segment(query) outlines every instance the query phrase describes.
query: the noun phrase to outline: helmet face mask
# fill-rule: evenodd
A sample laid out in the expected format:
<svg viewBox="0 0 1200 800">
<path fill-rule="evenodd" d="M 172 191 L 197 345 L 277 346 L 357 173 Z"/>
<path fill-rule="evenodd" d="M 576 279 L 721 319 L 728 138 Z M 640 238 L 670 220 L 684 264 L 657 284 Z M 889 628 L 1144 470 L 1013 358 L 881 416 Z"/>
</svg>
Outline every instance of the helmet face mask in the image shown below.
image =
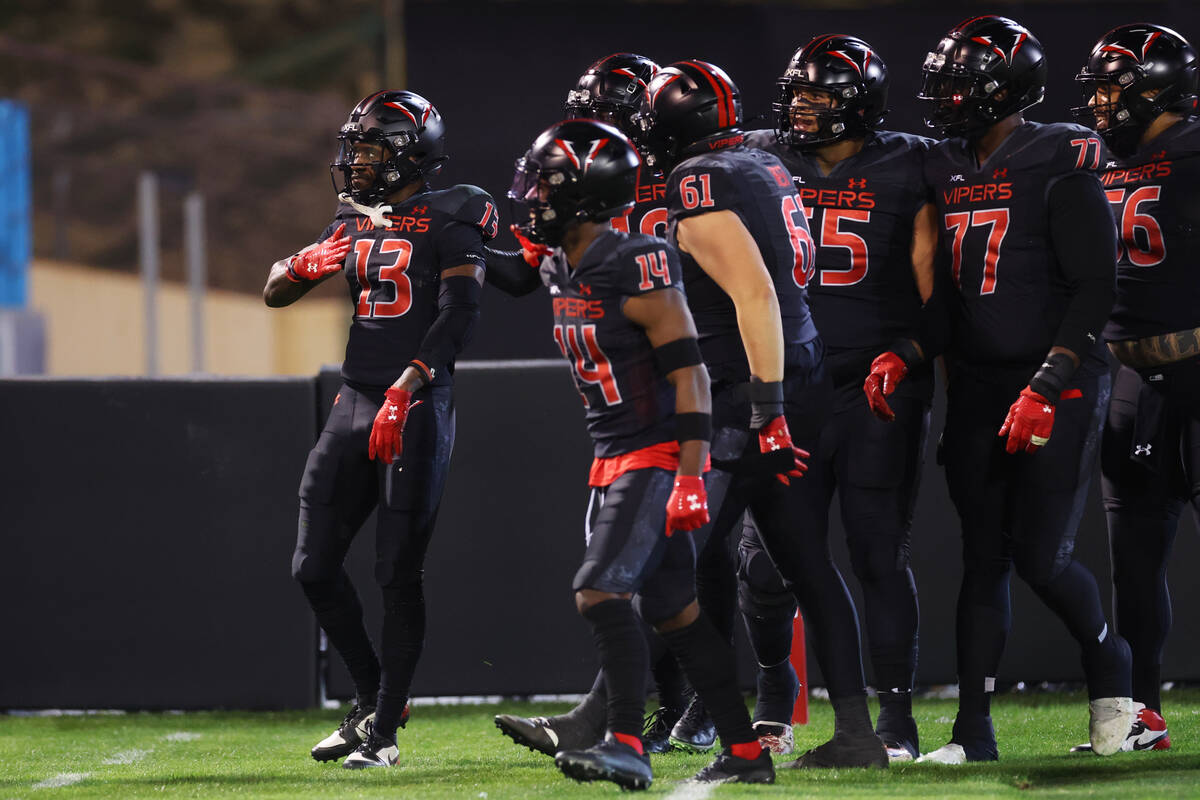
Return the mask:
<svg viewBox="0 0 1200 800">
<path fill-rule="evenodd" d="M 614 126 L 629 138 L 636 141 L 639 131 L 632 119 L 640 107 L 645 88 L 659 70 L 657 63 L 643 56 L 629 53 L 616 53 L 601 59 L 590 66 L 568 93 L 564 111 L 568 117 L 597 120 Z"/>
<path fill-rule="evenodd" d="M 957 26 L 944 36 L 933 51 L 929 52 L 922 66 L 923 84 L 917 99 L 928 104 L 924 122 L 947 137 L 962 136 L 976 138 L 1002 119 L 1017 114 L 1042 101 L 1046 78 L 1046 67 L 1041 43 L 1026 29 L 1012 20 L 997 16 L 974 17 Z"/>
<path fill-rule="evenodd" d="M 773 107 L 776 137 L 782 143 L 802 150 L 862 136 L 877 128 L 887 113 L 888 72 L 885 65 L 868 43 L 856 37 L 841 35 L 826 35 L 816 37 L 793 55 L 786 71 L 776 82 L 777 92 Z"/>
<path fill-rule="evenodd" d="M 624 135 L 614 127 L 592 120 L 577 119 L 564 121 L 544 131 L 525 155 L 517 160 L 508 196 L 514 207 L 512 211 L 518 230 L 532 241 L 551 246 L 560 246 L 572 223 L 584 221 L 601 222 L 621 214 L 633 206 L 640 165 L 637 151 Z"/>
<path fill-rule="evenodd" d="M 1070 109 L 1076 121 L 1094 128 L 1115 153 L 1125 156 L 1132 154 L 1146 129 L 1163 113 L 1194 114 L 1197 103 L 1197 54 L 1186 39 L 1168 28 L 1143 22 L 1118 27 L 1110 31 L 1097 42 L 1076 80 L 1082 87 L 1085 104 Z"/>
<path fill-rule="evenodd" d="M 440 115 L 432 105 L 420 95 L 405 91 L 385 91 L 368 96 L 357 105 L 339 132 L 339 149 L 330 169 L 335 191 L 361 204 L 381 204 L 392 194 L 415 181 L 424 181 L 438 173 L 444 161 L 444 128 Z"/>
</svg>

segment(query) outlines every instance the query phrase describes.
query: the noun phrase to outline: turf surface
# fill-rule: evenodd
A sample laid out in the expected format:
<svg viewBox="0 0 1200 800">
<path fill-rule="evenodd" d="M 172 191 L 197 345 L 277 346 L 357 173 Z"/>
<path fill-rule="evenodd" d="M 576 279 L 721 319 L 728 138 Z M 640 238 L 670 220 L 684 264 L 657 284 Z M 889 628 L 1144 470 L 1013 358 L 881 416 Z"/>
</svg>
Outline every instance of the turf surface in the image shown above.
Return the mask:
<svg viewBox="0 0 1200 800">
<path fill-rule="evenodd" d="M 469 798 L 473 799 L 615 797 L 620 791 L 611 784 L 577 784 L 561 776 L 547 757 L 516 746 L 494 728 L 491 719 L 496 713 L 553 713 L 564 706 L 511 703 L 485 706 L 419 706 L 408 729 L 400 732 L 401 764 L 389 770 L 354 771 L 312 761 L 307 750 L 340 723 L 342 711 L 271 713 L 232 712 L 124 714 L 51 717 L 0 716 L 0 800 L 59 797 L 84 798 Z M 681 783 L 710 760 L 707 756 L 673 753 L 652 758 L 657 780 L 647 794 L 680 798 L 787 797 L 973 797 L 1016 796 L 1161 798 L 1200 796 L 1200 690 L 1170 692 L 1163 696 L 1174 747 L 1168 752 L 1126 753 L 1104 759 L 1088 754 L 1067 754 L 1068 747 L 1086 739 L 1086 700 L 1078 695 L 1040 694 L 1000 697 L 993 707 L 1002 760 L 998 763 L 954 768 L 911 764 L 884 771 L 780 771 L 775 786 L 720 786 L 707 793 Z M 925 750 L 946 742 L 956 706 L 953 700 L 920 700 L 916 710 Z M 826 702 L 814 701 L 810 725 L 797 727 L 797 747 L 804 749 L 824 741 L 832 731 L 832 712 Z"/>
</svg>

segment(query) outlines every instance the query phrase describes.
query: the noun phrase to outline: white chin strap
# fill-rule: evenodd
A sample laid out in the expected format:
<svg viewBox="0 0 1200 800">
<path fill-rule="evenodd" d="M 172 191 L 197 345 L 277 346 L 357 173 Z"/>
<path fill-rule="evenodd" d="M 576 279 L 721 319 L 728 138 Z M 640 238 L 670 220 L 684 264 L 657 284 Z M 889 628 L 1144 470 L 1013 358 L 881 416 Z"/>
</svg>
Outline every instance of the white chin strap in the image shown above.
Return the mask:
<svg viewBox="0 0 1200 800">
<path fill-rule="evenodd" d="M 391 205 L 366 206 L 355 201 L 346 193 L 339 194 L 339 199 L 351 207 L 359 213 L 369 218 L 373 225 L 377 228 L 387 228 L 392 222 L 385 216 L 392 211 Z"/>
</svg>

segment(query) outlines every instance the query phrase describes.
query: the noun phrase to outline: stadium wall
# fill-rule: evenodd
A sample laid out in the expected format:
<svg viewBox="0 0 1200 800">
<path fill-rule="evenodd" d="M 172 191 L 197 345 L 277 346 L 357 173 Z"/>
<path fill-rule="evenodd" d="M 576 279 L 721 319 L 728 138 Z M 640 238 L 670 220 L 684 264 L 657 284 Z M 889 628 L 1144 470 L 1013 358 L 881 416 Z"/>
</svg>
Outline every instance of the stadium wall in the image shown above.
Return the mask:
<svg viewBox="0 0 1200 800">
<path fill-rule="evenodd" d="M 296 521 L 296 490 L 308 450 L 338 385 L 336 370 L 314 379 L 17 379 L 0 381 L 0 436 L 7 458 L 0 460 L 0 606 L 6 609 L 6 658 L 0 660 L 0 708 L 82 707 L 171 708 L 287 708 L 314 704 L 322 684 L 329 696 L 347 696 L 350 686 L 335 657 L 319 669 L 317 629 L 289 570 Z M 458 440 L 438 527 L 426 566 L 429 623 L 426 651 L 412 690 L 419 695 L 518 694 L 583 691 L 590 685 L 596 664 L 587 629 L 574 612 L 569 583 L 580 559 L 590 449 L 576 392 L 562 363 L 474 363 L 458 371 Z M 939 425 L 935 422 L 914 528 L 913 563 L 921 598 L 921 684 L 954 683 L 954 608 L 960 574 L 958 524 L 932 453 Z M 1063 628 L 1021 583 L 1013 580 L 1015 623 L 1001 670 L 1001 682 L 1080 681 L 1077 649 Z M 1171 567 L 1176 629 L 1168 644 L 1163 676 L 1171 680 L 1200 680 L 1200 642 L 1187 634 L 1200 602 L 1200 587 L 1189 575 L 1200 554 L 1193 521 L 1184 519 Z M 1103 517 L 1094 491 L 1078 540 L 1078 554 L 1106 587 L 1109 577 Z M 376 631 L 379 598 L 373 584 L 373 525 L 366 523 L 348 563 Z M 853 592 L 840 523 L 834 512 L 831 540 Z M 742 685 L 752 687 L 751 663 L 743 646 Z M 810 659 L 810 684 L 821 685 L 821 676 Z"/>
</svg>

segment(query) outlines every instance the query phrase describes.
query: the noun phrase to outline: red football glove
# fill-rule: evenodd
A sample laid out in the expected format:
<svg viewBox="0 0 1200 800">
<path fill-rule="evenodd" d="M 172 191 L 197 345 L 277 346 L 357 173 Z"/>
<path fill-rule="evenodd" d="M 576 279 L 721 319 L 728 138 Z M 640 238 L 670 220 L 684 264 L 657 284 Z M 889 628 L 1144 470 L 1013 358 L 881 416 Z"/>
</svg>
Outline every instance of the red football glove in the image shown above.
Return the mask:
<svg viewBox="0 0 1200 800">
<path fill-rule="evenodd" d="M 1007 435 L 1006 452 L 1012 454 L 1022 450 L 1029 453 L 1033 453 L 1046 444 L 1051 435 L 1056 408 L 1042 396 L 1027 386 L 1012 405 L 998 434 L 1001 438 Z"/>
<path fill-rule="evenodd" d="M 346 224 L 342 223 L 329 238 L 319 243 L 312 244 L 287 260 L 287 275 L 293 282 L 316 281 L 341 270 L 352 243 L 350 237 L 344 235 Z"/>
<path fill-rule="evenodd" d="M 387 390 L 384 402 L 376 416 L 370 433 L 368 454 L 370 459 L 391 463 L 401 456 L 403 449 L 403 433 L 408 413 L 423 401 L 411 403 L 412 392 L 393 387 Z"/>
<path fill-rule="evenodd" d="M 887 396 L 893 393 L 897 385 L 907 373 L 908 369 L 901 358 L 891 351 L 878 355 L 873 361 L 863 386 L 871 411 L 880 419 L 888 423 L 895 419 L 895 415 L 886 400 Z"/>
<path fill-rule="evenodd" d="M 537 269 L 540 265 L 543 258 L 552 252 L 552 248 L 546 245 L 534 243 L 530 240 L 522 233 L 517 225 L 514 224 L 509 226 L 511 231 L 521 245 L 523 257 L 530 267 Z"/>
<path fill-rule="evenodd" d="M 695 530 L 710 521 L 708 509 L 706 488 L 701 477 L 693 476 L 677 476 L 675 480 L 673 490 L 667 502 L 666 536 L 669 538 L 675 530 L 684 531 Z"/>
<path fill-rule="evenodd" d="M 785 417 L 781 415 L 770 420 L 759 432 L 760 452 L 765 453 L 783 449 L 790 449 L 794 456 L 793 468 L 785 472 L 777 473 L 776 478 L 785 485 L 791 485 L 788 476 L 801 477 L 807 469 L 807 465 L 804 460 L 810 457 L 809 453 L 793 445 Z"/>
</svg>

